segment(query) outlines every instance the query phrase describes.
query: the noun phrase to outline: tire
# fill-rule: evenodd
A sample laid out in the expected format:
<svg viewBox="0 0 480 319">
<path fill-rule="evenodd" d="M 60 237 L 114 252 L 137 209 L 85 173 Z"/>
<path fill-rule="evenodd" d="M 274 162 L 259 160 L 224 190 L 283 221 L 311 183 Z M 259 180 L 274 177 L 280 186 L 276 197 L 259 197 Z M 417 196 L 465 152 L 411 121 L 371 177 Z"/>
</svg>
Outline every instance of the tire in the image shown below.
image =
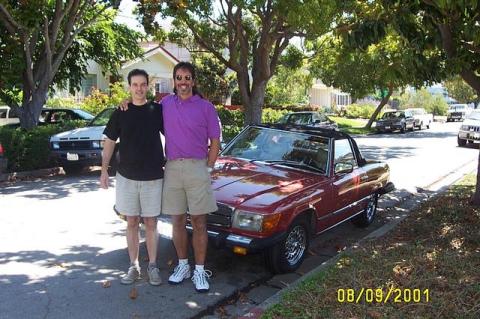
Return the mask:
<svg viewBox="0 0 480 319">
<path fill-rule="evenodd" d="M 70 165 L 65 165 L 64 164 L 63 169 L 66 175 L 74 175 L 79 174 L 83 169 L 85 167 L 80 164 L 68 164 Z"/>
<path fill-rule="evenodd" d="M 370 198 L 365 209 L 358 215 L 352 220 L 355 225 L 359 227 L 366 227 L 370 225 L 373 221 L 375 217 L 377 208 L 378 201 L 378 197 L 377 194 L 373 194 Z"/>
<path fill-rule="evenodd" d="M 423 121 L 422 123 L 421 121 L 418 127 L 419 130 L 422 130 L 423 125 Z"/>
<path fill-rule="evenodd" d="M 466 145 L 467 141 L 468 140 L 464 140 L 457 137 L 457 140 L 458 146 L 462 147 Z"/>
<path fill-rule="evenodd" d="M 406 131 L 406 125 L 405 124 L 401 127 L 400 131 L 401 133 L 405 133 Z"/>
<path fill-rule="evenodd" d="M 426 124 L 426 129 L 430 129 L 430 126 L 431 122 L 428 122 L 427 126 Z"/>
<path fill-rule="evenodd" d="M 297 218 L 290 226 L 284 239 L 272 247 L 269 248 L 265 253 L 265 263 L 267 268 L 274 274 L 292 272 L 296 270 L 302 263 L 306 256 L 309 245 L 310 238 L 309 229 L 306 218 Z"/>
</svg>

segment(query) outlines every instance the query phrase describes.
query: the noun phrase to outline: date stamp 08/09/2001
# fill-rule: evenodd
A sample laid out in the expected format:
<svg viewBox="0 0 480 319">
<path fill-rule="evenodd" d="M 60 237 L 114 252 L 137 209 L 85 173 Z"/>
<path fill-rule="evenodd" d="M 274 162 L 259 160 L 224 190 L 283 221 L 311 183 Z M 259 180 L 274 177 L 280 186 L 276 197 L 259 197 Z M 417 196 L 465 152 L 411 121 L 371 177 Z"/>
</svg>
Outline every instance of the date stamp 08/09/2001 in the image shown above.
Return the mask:
<svg viewBox="0 0 480 319">
<path fill-rule="evenodd" d="M 390 287 L 386 290 L 379 288 L 362 288 L 358 290 L 349 288 L 343 288 L 337 289 L 337 301 L 340 303 L 383 303 L 391 302 L 396 303 L 428 303 L 430 300 L 429 288 L 424 289 L 414 288 L 416 289 Z"/>
</svg>

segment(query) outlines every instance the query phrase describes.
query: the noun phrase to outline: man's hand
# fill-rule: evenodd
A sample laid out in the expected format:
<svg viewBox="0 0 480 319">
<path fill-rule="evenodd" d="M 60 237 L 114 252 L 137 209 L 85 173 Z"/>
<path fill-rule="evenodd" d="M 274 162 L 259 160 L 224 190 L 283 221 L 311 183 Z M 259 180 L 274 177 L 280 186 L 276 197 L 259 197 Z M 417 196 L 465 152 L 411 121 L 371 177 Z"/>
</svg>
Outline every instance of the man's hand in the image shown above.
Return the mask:
<svg viewBox="0 0 480 319">
<path fill-rule="evenodd" d="M 131 99 L 126 99 L 124 100 L 120 103 L 119 108 L 122 111 L 127 111 L 128 109 L 128 105 L 131 101 Z"/>
<path fill-rule="evenodd" d="M 108 189 L 109 185 L 109 176 L 107 170 L 102 169 L 101 171 L 100 180 L 100 187 L 104 189 Z"/>
</svg>

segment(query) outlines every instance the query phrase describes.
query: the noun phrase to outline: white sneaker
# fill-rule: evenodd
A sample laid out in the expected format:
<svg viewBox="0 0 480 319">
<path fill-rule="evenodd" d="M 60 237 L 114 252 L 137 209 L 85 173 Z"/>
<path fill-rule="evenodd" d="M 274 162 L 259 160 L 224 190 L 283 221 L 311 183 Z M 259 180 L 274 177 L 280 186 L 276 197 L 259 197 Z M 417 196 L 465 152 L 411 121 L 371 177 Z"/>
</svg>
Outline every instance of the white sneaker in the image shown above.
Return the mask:
<svg viewBox="0 0 480 319">
<path fill-rule="evenodd" d="M 170 276 L 168 282 L 171 284 L 179 284 L 185 279 L 190 278 L 191 275 L 190 270 L 190 265 L 188 264 L 178 264 L 175 268 L 173 272 Z"/>
<path fill-rule="evenodd" d="M 199 292 L 208 292 L 209 290 L 209 284 L 207 280 L 207 278 L 211 278 L 212 272 L 209 270 L 202 270 L 200 271 L 195 269 L 192 278 L 192 280 L 195 286 L 196 291 Z"/>
</svg>

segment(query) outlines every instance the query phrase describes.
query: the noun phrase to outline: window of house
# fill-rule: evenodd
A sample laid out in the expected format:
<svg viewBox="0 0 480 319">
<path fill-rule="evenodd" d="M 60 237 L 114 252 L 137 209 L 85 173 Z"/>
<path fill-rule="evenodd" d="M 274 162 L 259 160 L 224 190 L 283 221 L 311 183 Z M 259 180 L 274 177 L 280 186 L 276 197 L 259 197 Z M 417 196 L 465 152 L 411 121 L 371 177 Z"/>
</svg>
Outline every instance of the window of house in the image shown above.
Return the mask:
<svg viewBox="0 0 480 319">
<path fill-rule="evenodd" d="M 97 88 L 97 75 L 93 74 L 88 74 L 82 79 L 81 88 L 81 93 L 85 96 L 86 96 L 90 95 L 93 89 L 96 88 Z"/>
</svg>

